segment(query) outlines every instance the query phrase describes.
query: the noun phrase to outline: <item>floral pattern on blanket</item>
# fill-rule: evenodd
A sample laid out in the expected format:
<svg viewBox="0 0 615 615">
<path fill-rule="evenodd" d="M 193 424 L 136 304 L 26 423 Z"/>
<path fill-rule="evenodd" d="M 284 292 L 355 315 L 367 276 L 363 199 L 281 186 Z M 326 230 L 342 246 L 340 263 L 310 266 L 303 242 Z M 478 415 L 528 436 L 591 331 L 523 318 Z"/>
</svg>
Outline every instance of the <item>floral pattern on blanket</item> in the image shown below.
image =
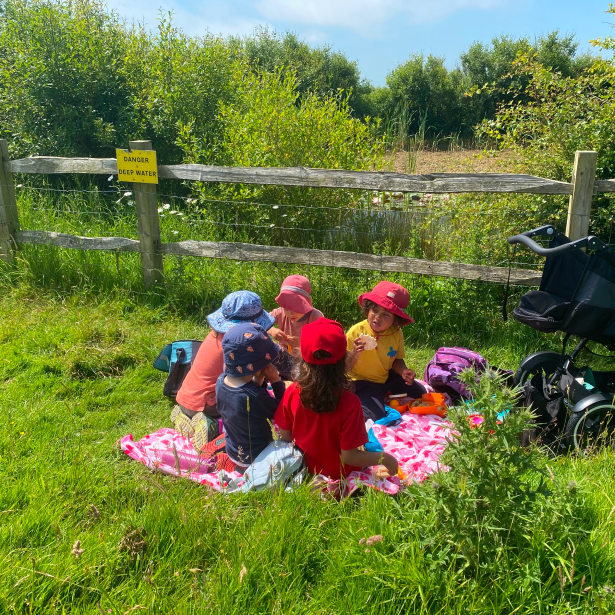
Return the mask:
<svg viewBox="0 0 615 615">
<path fill-rule="evenodd" d="M 378 479 L 371 469 L 351 472 L 346 479 L 336 480 L 320 475 L 314 478 L 314 488 L 334 497 L 347 497 L 359 488 L 370 487 L 394 496 L 407 482 L 422 482 L 428 476 L 440 468 L 438 461 L 444 449 L 451 428 L 445 420 L 433 415 L 415 415 L 405 412 L 400 425 L 393 427 L 374 425 L 374 433 L 386 451 L 397 458 L 401 470 L 406 478 L 402 481 L 397 477 Z M 135 442 L 130 433 L 120 440 L 120 447 L 129 456 L 155 472 L 186 478 L 223 492 L 230 481 L 242 479 L 239 473 L 216 472 L 212 461 L 199 455 L 188 438 L 184 437 L 173 429 L 163 428 Z"/>
</svg>

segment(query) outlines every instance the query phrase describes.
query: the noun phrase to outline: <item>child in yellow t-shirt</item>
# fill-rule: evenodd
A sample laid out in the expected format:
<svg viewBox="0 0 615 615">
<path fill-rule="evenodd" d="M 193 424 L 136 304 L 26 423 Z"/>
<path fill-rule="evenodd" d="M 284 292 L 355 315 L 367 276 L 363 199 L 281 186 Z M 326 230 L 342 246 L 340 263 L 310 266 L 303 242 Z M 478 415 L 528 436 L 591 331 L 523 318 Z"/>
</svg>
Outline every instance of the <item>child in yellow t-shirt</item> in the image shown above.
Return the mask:
<svg viewBox="0 0 615 615">
<path fill-rule="evenodd" d="M 387 393 L 397 394 L 404 393 L 413 398 L 418 398 L 427 391 L 421 384 L 415 381 L 416 373 L 405 365 L 404 338 L 400 328 L 414 322 L 405 311 L 409 302 L 409 293 L 404 287 L 388 281 L 384 281 L 377 284 L 372 291 L 359 296 L 358 300 L 367 319 L 351 327 L 346 335 L 348 352 L 347 369 L 355 387 L 355 392 L 361 401 L 365 418 L 375 420 L 385 417 L 384 400 Z M 373 349 L 366 349 L 366 342 L 360 338 L 361 333 L 376 338 L 377 347 Z"/>
</svg>

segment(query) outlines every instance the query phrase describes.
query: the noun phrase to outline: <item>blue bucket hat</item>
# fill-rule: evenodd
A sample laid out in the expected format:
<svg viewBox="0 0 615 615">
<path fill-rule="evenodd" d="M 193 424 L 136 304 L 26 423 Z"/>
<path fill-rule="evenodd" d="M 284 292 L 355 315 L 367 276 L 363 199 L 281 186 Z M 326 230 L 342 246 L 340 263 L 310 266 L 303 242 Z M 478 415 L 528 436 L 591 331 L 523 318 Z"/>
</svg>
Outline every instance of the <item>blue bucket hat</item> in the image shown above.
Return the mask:
<svg viewBox="0 0 615 615">
<path fill-rule="evenodd" d="M 242 323 L 234 326 L 223 338 L 222 345 L 224 356 L 224 370 L 226 374 L 233 376 L 244 376 L 256 373 L 272 362 L 277 356 L 279 352 L 279 347 L 268 335 L 262 326 L 251 323 Z"/>
<path fill-rule="evenodd" d="M 275 319 L 267 312 L 262 307 L 261 298 L 255 293 L 250 291 L 241 290 L 232 293 L 226 296 L 223 301 L 220 309 L 211 314 L 206 318 L 211 328 L 220 333 L 225 333 L 232 327 L 239 323 L 248 322 L 252 322 L 257 324 L 267 331 L 274 325 Z"/>
</svg>

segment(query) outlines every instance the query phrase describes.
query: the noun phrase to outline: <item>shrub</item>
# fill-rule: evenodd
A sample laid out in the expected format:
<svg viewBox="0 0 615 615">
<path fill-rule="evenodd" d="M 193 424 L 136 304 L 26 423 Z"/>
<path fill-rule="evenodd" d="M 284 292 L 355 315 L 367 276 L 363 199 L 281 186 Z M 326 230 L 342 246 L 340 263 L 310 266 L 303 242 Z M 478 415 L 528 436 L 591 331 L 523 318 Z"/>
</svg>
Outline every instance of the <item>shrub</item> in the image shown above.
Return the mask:
<svg viewBox="0 0 615 615">
<path fill-rule="evenodd" d="M 0 89 L 3 101 L 0 110 L 1 136 L 10 138 L 15 156 L 46 154 L 71 156 L 104 155 L 125 138 L 130 120 L 131 93 L 124 67 L 124 59 L 129 41 L 129 33 L 117 16 L 107 12 L 105 5 L 97 0 L 79 0 L 70 4 L 45 0 L 3 0 L 0 4 Z"/>
<path fill-rule="evenodd" d="M 455 433 L 451 438 L 441 458 L 442 465 L 449 469 L 435 474 L 418 495 L 416 517 L 424 516 L 421 526 L 425 548 L 432 559 L 472 577 L 509 572 L 511 567 L 527 559 L 534 550 L 538 536 L 552 536 L 553 553 L 565 552 L 570 556 L 568 542 L 586 535 L 576 525 L 579 502 L 570 490 L 561 486 L 545 467 L 545 458 L 537 447 L 521 448 L 518 435 L 529 426 L 531 416 L 527 410 L 510 410 L 515 402 L 515 391 L 507 388 L 497 372 L 487 371 L 477 383 L 475 371 L 467 370 L 460 376 L 474 396 L 472 401 L 449 414 Z M 552 569 L 548 561 L 558 559 L 547 552 L 537 559 L 535 551 L 533 557 L 540 565 L 539 574 L 552 575 Z M 484 421 L 476 426 L 467 419 L 470 412 L 484 415 Z"/>
</svg>

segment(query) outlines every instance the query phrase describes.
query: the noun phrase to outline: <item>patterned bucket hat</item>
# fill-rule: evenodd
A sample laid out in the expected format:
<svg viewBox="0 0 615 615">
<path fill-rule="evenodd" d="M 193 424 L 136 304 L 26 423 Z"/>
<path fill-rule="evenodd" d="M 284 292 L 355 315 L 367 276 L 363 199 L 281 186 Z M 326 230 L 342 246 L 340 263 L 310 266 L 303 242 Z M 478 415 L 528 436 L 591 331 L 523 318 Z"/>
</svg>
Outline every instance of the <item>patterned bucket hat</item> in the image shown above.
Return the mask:
<svg viewBox="0 0 615 615">
<path fill-rule="evenodd" d="M 244 376 L 256 373 L 272 362 L 278 356 L 279 348 L 262 327 L 253 323 L 242 323 L 234 326 L 223 338 L 222 345 L 224 356 L 224 370 L 226 374 L 233 376 Z"/>
<path fill-rule="evenodd" d="M 275 319 L 267 312 L 263 309 L 260 297 L 256 293 L 249 291 L 242 290 L 231 293 L 225 297 L 220 308 L 206 318 L 211 328 L 220 333 L 225 333 L 232 327 L 240 323 L 247 322 L 252 322 L 257 324 L 267 331 L 273 326 Z"/>
</svg>

